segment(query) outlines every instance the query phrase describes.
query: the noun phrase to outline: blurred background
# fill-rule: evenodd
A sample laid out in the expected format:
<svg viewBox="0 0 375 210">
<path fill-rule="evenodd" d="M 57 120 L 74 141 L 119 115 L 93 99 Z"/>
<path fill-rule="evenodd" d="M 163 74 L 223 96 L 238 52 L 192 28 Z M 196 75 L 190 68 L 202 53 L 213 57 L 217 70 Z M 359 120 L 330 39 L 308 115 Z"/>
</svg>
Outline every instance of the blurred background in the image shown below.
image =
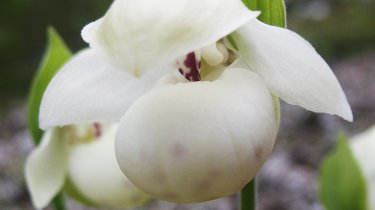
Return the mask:
<svg viewBox="0 0 375 210">
<path fill-rule="evenodd" d="M 259 210 L 318 210 L 323 209 L 317 198 L 317 169 L 324 155 L 334 147 L 337 132 L 346 131 L 350 136 L 363 131 L 375 122 L 375 0 L 287 0 L 288 28 L 295 31 L 310 41 L 317 50 L 328 62 L 336 74 L 346 93 L 353 110 L 355 119 L 354 123 L 348 123 L 336 117 L 314 114 L 297 107 L 282 103 L 282 123 L 276 146 L 272 155 L 265 164 L 258 177 L 259 197 Z M 24 182 L 23 173 L 24 161 L 33 146 L 26 128 L 25 117 L 25 106 L 31 80 L 38 66 L 46 45 L 46 28 L 50 25 L 54 26 L 74 53 L 86 46 L 80 36 L 80 30 L 86 24 L 102 16 L 112 1 L 105 0 L 0 0 L 0 209 L 33 209 Z M 226 198 L 196 205 L 177 205 L 160 201 L 154 201 L 145 208 L 154 210 L 182 209 L 201 209 L 230 210 L 235 209 L 237 204 L 235 195 Z M 83 209 L 80 205 L 69 201 L 70 209 Z"/>
</svg>

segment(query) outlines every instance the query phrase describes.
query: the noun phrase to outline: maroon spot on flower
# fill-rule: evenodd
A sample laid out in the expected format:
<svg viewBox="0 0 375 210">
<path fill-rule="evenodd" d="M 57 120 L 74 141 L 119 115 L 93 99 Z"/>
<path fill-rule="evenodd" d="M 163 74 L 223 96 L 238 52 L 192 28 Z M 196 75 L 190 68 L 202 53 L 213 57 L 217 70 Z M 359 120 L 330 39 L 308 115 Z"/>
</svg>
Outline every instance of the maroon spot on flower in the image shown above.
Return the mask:
<svg viewBox="0 0 375 210">
<path fill-rule="evenodd" d="M 197 60 L 196 54 L 193 52 L 189 52 L 185 57 L 185 59 L 183 63 L 178 62 L 179 67 L 179 71 L 184 77 L 190 81 L 199 81 L 201 80 L 200 75 L 201 60 Z"/>
<path fill-rule="evenodd" d="M 94 129 L 94 135 L 97 139 L 98 138 L 102 135 L 102 127 L 100 123 L 96 122 L 93 123 Z"/>
<path fill-rule="evenodd" d="M 199 183 L 197 189 L 200 191 L 208 190 L 212 185 L 213 184 L 211 180 L 207 179 L 208 180 L 205 180 Z"/>
<path fill-rule="evenodd" d="M 163 183 L 166 179 L 166 178 L 165 174 L 161 171 L 157 171 L 156 173 L 155 171 L 154 177 L 155 175 L 155 180 L 160 183 Z"/>
<path fill-rule="evenodd" d="M 262 159 L 263 155 L 263 151 L 262 147 L 257 147 L 255 150 L 255 158 L 258 162 L 259 161 Z"/>
<path fill-rule="evenodd" d="M 185 156 L 188 152 L 188 149 L 182 144 L 178 142 L 174 144 L 173 144 L 170 151 L 172 156 L 175 157 L 181 157 Z"/>
</svg>

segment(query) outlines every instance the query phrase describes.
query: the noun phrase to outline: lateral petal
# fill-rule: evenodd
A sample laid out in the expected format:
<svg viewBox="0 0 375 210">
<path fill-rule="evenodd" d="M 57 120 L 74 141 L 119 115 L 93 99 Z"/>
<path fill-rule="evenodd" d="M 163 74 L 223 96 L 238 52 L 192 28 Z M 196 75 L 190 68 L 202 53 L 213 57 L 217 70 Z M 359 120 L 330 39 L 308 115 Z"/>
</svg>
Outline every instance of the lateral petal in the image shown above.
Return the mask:
<svg viewBox="0 0 375 210">
<path fill-rule="evenodd" d="M 252 20 L 233 34 L 233 37 L 244 60 L 250 68 L 262 77 L 272 92 L 290 104 L 298 105 L 315 112 L 322 112 L 337 115 L 349 121 L 353 120 L 351 109 L 340 85 L 332 71 L 328 65 L 307 41 L 295 33 L 287 29 L 267 25 L 256 20 Z"/>
<path fill-rule="evenodd" d="M 151 71 L 139 78 L 128 72 L 119 69 L 109 64 L 94 49 L 86 49 L 76 55 L 57 73 L 50 83 L 45 92 L 41 103 L 40 112 L 40 127 L 44 129 L 55 126 L 61 126 L 69 124 L 76 124 L 97 121 L 119 121 L 133 101 L 153 86 L 155 82 L 165 73 L 174 70 L 172 66 L 173 65 Z"/>
</svg>

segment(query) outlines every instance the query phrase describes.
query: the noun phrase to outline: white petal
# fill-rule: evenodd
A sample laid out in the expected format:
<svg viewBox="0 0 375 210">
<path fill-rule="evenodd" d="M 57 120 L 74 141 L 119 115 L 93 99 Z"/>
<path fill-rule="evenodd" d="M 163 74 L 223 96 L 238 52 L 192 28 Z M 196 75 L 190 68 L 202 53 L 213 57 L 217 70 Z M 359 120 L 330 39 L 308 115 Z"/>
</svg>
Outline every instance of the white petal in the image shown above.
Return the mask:
<svg viewBox="0 0 375 210">
<path fill-rule="evenodd" d="M 102 136 L 94 141 L 89 143 L 83 143 L 72 148 L 69 158 L 69 175 L 70 179 L 75 186 L 83 195 L 99 206 L 117 208 L 122 207 L 126 207 L 143 204 L 150 199 L 150 196 L 141 191 L 132 184 L 121 171 L 116 160 L 114 150 L 114 142 L 117 126 L 104 126 L 102 130 Z"/>
<path fill-rule="evenodd" d="M 116 0 L 112 5 L 104 17 L 90 24 L 83 29 L 82 34 L 83 39 L 90 44 L 90 46 L 101 51 L 109 59 L 115 64 L 136 74 L 140 74 L 164 63 L 172 61 L 177 58 L 197 49 L 213 43 L 219 39 L 227 35 L 250 20 L 256 17 L 260 13 L 249 11 L 243 4 L 241 0 L 207 0 L 203 1 L 199 0 L 160 0 L 156 1 L 144 0 Z"/>
<path fill-rule="evenodd" d="M 272 98 L 267 88 L 259 76 L 250 71 L 242 69 L 226 69 L 217 81 L 185 82 L 175 82 L 179 80 L 163 80 L 171 83 L 158 86 L 134 103 L 121 121 L 116 138 L 115 151 L 120 167 L 132 182 L 141 189 L 156 197 L 175 202 L 198 202 L 213 199 L 234 193 L 238 191 L 253 178 L 272 149 L 276 134 L 276 126 L 274 108 Z"/>
<path fill-rule="evenodd" d="M 201 49 L 201 56 L 208 64 L 212 66 L 216 66 L 222 63 L 224 63 L 224 60 L 225 58 L 223 54 L 218 48 L 219 43 L 214 43 Z M 222 45 L 221 42 L 220 45 Z"/>
<path fill-rule="evenodd" d="M 58 126 L 76 123 L 74 124 L 96 121 L 119 121 L 130 105 L 135 99 L 151 88 L 160 77 L 167 72 L 176 70 L 172 66 L 168 66 L 151 71 L 139 78 L 137 78 L 132 74 L 118 69 L 110 65 L 97 54 L 95 50 L 89 49 L 81 52 L 71 59 L 55 76 L 50 83 L 45 92 L 42 101 L 40 111 L 40 127 L 44 129 L 54 126 Z"/>
<path fill-rule="evenodd" d="M 352 151 L 359 164 L 360 167 L 368 184 L 367 184 L 369 192 L 368 198 L 371 210 L 375 209 L 375 161 L 374 163 L 375 157 L 375 125 L 365 132 L 359 135 L 354 137 L 351 141 L 351 145 Z"/>
<path fill-rule="evenodd" d="M 335 114 L 349 121 L 353 118 L 351 110 L 343 91 L 335 76 L 327 64 L 307 41 L 292 31 L 282 28 L 267 25 L 255 19 L 239 29 L 233 36 L 243 58 L 253 71 L 257 72 L 265 81 L 269 88 L 277 95 L 288 103 L 298 105 L 315 112 L 322 112 L 331 114 Z"/>
<path fill-rule="evenodd" d="M 35 207 L 39 209 L 46 207 L 53 198 L 60 190 L 64 183 L 67 169 L 66 164 L 67 151 L 63 140 L 61 130 L 57 129 L 49 129 L 43 136 L 41 144 L 36 148 L 32 152 L 27 159 L 25 169 L 26 183 L 31 195 L 32 201 Z"/>
</svg>

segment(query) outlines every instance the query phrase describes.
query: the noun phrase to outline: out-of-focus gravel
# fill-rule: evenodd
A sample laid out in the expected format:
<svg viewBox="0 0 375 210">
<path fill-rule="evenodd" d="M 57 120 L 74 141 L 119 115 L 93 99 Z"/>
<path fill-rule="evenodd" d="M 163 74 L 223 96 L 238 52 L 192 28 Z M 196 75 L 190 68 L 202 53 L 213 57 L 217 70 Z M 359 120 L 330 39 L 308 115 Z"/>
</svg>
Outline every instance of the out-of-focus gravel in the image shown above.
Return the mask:
<svg viewBox="0 0 375 210">
<path fill-rule="evenodd" d="M 375 123 L 375 52 L 364 53 L 364 54 L 344 59 L 337 62 L 332 66 L 347 95 L 354 112 L 355 123 L 348 123 L 336 117 L 325 115 L 319 115 L 308 112 L 301 108 L 282 103 L 282 121 L 279 135 L 274 151 L 261 170 L 258 176 L 258 210 L 323 210 L 317 198 L 317 169 L 323 157 L 335 145 L 335 137 L 338 131 L 344 130 L 350 135 L 358 133 Z M 33 209 L 24 181 L 23 174 L 24 161 L 33 146 L 26 129 L 25 114 L 25 101 L 14 101 L 12 106 L 5 111 L 0 112 L 0 210 L 24 210 Z M 237 206 L 237 195 L 232 196 L 199 204 L 179 205 L 157 200 L 152 202 L 147 205 L 135 210 L 234 210 Z M 94 208 L 88 208 L 69 200 L 68 205 L 70 210 L 94 210 Z"/>
</svg>

